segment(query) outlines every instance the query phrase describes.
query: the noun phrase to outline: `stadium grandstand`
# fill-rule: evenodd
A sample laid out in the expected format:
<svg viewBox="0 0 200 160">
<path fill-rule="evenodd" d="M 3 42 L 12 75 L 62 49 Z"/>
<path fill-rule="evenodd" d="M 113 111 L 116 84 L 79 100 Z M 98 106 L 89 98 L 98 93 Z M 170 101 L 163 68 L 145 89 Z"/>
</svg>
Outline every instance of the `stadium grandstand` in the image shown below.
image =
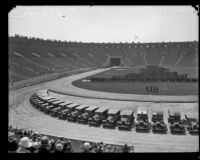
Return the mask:
<svg viewBox="0 0 200 160">
<path fill-rule="evenodd" d="M 39 76 L 46 75 L 54 73 L 59 73 L 64 71 L 68 71 L 80 68 L 86 68 L 109 67 L 105 65 L 109 57 L 121 57 L 121 65 L 125 66 L 129 66 L 133 65 L 138 66 L 157 65 L 162 66 L 185 66 L 198 67 L 198 42 L 177 42 L 149 43 L 139 43 L 141 44 L 133 43 L 110 43 L 106 44 L 102 43 L 89 43 L 67 42 L 56 41 L 39 39 L 37 38 L 31 38 L 20 36 L 13 37 L 9 37 L 9 82 L 14 82 L 31 78 Z"/>
</svg>

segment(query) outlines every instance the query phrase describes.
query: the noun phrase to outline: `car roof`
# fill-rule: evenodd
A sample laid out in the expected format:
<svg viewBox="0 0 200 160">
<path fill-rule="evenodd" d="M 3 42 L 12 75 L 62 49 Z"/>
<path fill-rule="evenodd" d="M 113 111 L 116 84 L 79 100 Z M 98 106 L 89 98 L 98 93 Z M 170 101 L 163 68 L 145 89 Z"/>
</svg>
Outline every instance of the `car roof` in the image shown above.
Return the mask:
<svg viewBox="0 0 200 160">
<path fill-rule="evenodd" d="M 141 108 L 138 108 L 137 113 L 138 114 L 147 114 L 147 108 L 143 107 L 139 107 Z"/>
<path fill-rule="evenodd" d="M 174 115 L 179 116 L 182 114 L 178 111 L 170 111 L 170 115 Z"/>
<path fill-rule="evenodd" d="M 38 101 L 40 102 L 36 102 L 40 104 L 41 103 L 45 103 L 42 101 Z"/>
<path fill-rule="evenodd" d="M 108 112 L 108 114 L 116 114 L 121 110 L 117 109 L 109 109 Z"/>
<path fill-rule="evenodd" d="M 47 97 L 49 95 L 42 93 L 38 93 L 35 95 L 43 97 Z"/>
<path fill-rule="evenodd" d="M 158 112 L 154 111 L 153 111 L 152 115 L 163 115 L 163 112 L 161 111 L 156 111 Z"/>
<path fill-rule="evenodd" d="M 97 106 L 89 106 L 89 107 L 84 110 L 86 111 L 92 111 L 98 108 Z"/>
<path fill-rule="evenodd" d="M 68 108 L 63 110 L 61 111 L 63 112 L 70 110 Z"/>
<path fill-rule="evenodd" d="M 67 105 L 67 108 L 73 108 L 77 106 L 79 106 L 79 104 L 75 103 L 74 103 Z"/>
<path fill-rule="evenodd" d="M 198 114 L 198 112 L 196 113 L 187 112 L 186 116 L 189 118 L 194 118 L 199 119 Z"/>
<path fill-rule="evenodd" d="M 62 107 L 57 107 L 55 108 L 53 109 L 55 110 L 60 109 Z"/>
<path fill-rule="evenodd" d="M 105 107 L 101 107 L 94 112 L 99 113 L 101 113 L 109 109 Z"/>
<path fill-rule="evenodd" d="M 70 104 L 72 104 L 72 102 L 68 102 L 66 101 L 64 102 L 58 105 L 63 106 Z"/>
<path fill-rule="evenodd" d="M 131 110 L 122 110 L 120 114 L 121 115 L 130 115 L 135 111 Z"/>
<path fill-rule="evenodd" d="M 48 96 L 44 96 L 46 97 L 40 97 L 44 100 L 55 99 L 54 97 Z"/>
<path fill-rule="evenodd" d="M 75 108 L 79 110 L 80 110 L 90 106 L 86 105 L 81 105 Z"/>
<path fill-rule="evenodd" d="M 52 104 L 56 105 L 57 104 L 63 103 L 65 101 L 59 100 L 57 101 L 52 102 Z"/>
<path fill-rule="evenodd" d="M 51 99 L 49 100 L 46 101 L 49 102 L 60 101 L 57 99 Z"/>
<path fill-rule="evenodd" d="M 53 105 L 49 105 L 49 106 L 46 107 L 49 108 L 53 107 Z"/>
<path fill-rule="evenodd" d="M 41 105 L 48 105 L 48 103 L 44 103 Z"/>
</svg>

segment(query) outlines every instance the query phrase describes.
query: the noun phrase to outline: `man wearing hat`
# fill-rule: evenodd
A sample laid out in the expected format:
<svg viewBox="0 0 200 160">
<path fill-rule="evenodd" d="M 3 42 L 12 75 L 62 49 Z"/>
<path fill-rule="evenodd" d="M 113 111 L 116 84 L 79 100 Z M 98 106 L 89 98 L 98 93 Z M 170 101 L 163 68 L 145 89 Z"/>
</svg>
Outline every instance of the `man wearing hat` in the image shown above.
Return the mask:
<svg viewBox="0 0 200 160">
<path fill-rule="evenodd" d="M 69 141 L 65 141 L 63 144 L 64 149 L 63 149 L 65 153 L 69 153 L 73 152 L 72 145 L 71 141 L 67 140 Z"/>
<path fill-rule="evenodd" d="M 53 153 L 64 153 L 63 150 L 63 144 L 61 143 L 57 143 L 55 146 L 55 152 Z"/>
<path fill-rule="evenodd" d="M 8 153 L 17 153 L 18 148 L 18 144 L 17 139 L 13 137 L 14 138 L 10 138 L 8 141 Z"/>
<path fill-rule="evenodd" d="M 35 153 L 52 153 L 50 151 L 50 147 L 49 140 L 47 136 L 43 136 L 41 139 L 40 143 L 40 147 L 38 149 Z"/>
<path fill-rule="evenodd" d="M 17 153 L 30 153 L 30 151 L 29 150 L 32 145 L 32 144 L 31 140 L 27 137 L 24 137 L 20 139 L 19 146 L 19 150 L 18 148 Z"/>
<path fill-rule="evenodd" d="M 85 142 L 83 145 L 83 153 L 90 153 L 91 149 L 91 146 L 89 142 Z"/>
</svg>

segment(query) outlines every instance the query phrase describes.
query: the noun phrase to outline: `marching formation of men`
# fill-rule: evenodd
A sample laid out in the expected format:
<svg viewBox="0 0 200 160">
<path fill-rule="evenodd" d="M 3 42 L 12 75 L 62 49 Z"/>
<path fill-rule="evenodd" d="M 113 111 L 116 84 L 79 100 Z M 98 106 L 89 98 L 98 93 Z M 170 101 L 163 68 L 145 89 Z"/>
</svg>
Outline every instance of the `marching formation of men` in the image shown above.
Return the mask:
<svg viewBox="0 0 200 160">
<path fill-rule="evenodd" d="M 159 93 L 159 88 L 156 86 L 146 86 L 146 92 L 149 93 L 157 93 L 155 94 Z"/>
<path fill-rule="evenodd" d="M 87 80 L 89 82 L 155 82 L 153 83 L 158 82 L 169 82 L 167 83 L 171 82 L 174 83 L 172 82 L 183 83 L 194 83 L 198 82 L 198 78 L 194 78 L 180 79 L 140 79 L 130 78 L 115 76 L 117 77 L 114 76 L 110 77 L 88 77 Z"/>
<path fill-rule="evenodd" d="M 107 77 L 88 77 L 87 80 L 89 82 L 170 82 L 175 83 L 173 82 L 182 83 L 189 83 L 198 82 L 198 78 L 196 77 L 188 77 L 188 74 L 186 73 L 178 74 L 180 73 L 170 71 L 169 69 L 163 67 L 157 66 L 151 65 L 153 66 L 147 66 L 146 68 L 140 69 L 140 72 L 138 73 L 127 73 L 124 75 L 114 75 Z"/>
</svg>

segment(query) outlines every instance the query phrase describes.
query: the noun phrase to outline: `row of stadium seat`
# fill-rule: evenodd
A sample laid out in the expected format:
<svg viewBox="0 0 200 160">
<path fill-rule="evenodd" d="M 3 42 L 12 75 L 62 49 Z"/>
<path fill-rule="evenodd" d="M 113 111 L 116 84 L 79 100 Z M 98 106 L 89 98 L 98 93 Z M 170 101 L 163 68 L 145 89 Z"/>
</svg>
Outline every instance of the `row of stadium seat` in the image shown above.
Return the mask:
<svg viewBox="0 0 200 160">
<path fill-rule="evenodd" d="M 25 37 L 9 37 L 9 59 L 14 62 L 26 67 L 31 68 L 38 72 L 41 72 L 41 74 L 46 74 L 56 72 L 63 70 L 71 70 L 79 68 L 84 68 L 104 66 L 106 62 L 109 57 L 121 57 L 123 65 L 128 65 L 126 66 L 134 65 L 141 66 L 153 64 L 162 65 L 194 66 L 198 64 L 196 62 L 197 56 L 197 46 L 196 42 L 191 42 L 189 43 L 185 42 L 179 43 L 179 46 L 175 45 L 167 45 L 166 48 L 163 44 L 159 47 L 153 47 L 151 45 L 148 47 L 144 44 L 139 44 L 127 47 L 120 47 L 116 45 L 111 47 L 106 47 L 110 44 L 102 44 L 100 48 L 94 43 L 83 48 L 84 44 L 82 45 L 78 43 L 71 44 L 66 41 L 64 45 L 63 42 L 57 42 L 33 39 L 29 39 Z M 15 72 L 14 68 L 11 72 Z M 157 43 L 153 44 L 156 46 Z"/>
</svg>

